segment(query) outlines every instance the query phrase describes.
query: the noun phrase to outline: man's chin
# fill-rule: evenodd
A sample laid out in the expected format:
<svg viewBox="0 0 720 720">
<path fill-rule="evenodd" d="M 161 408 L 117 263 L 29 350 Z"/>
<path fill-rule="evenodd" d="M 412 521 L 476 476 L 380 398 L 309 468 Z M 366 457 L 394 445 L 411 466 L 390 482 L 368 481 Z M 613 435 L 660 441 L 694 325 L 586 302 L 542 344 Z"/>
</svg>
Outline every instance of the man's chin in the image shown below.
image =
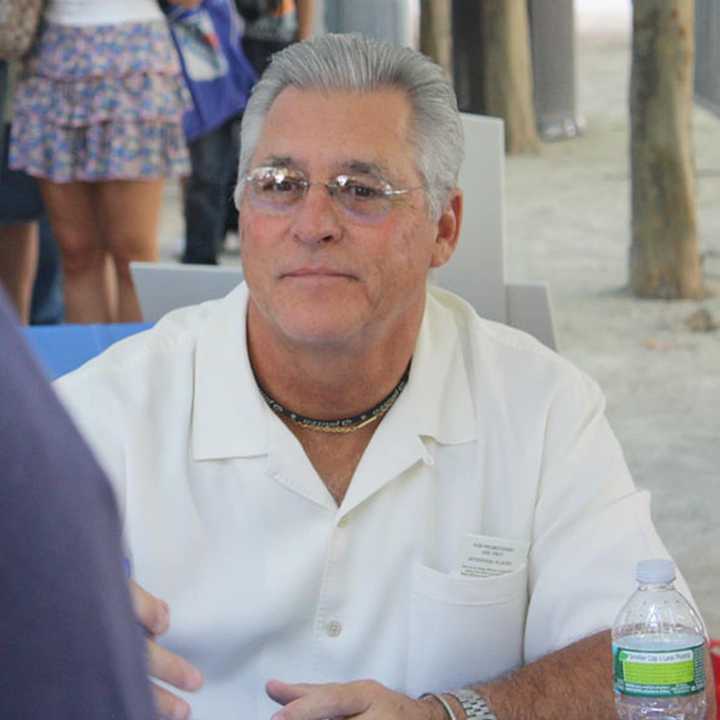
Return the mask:
<svg viewBox="0 0 720 720">
<path fill-rule="evenodd" d="M 352 344 L 354 338 L 361 334 L 361 329 L 357 320 L 351 321 L 347 318 L 329 317 L 320 312 L 302 319 L 297 318 L 285 324 L 284 331 L 290 342 L 309 349 L 315 347 L 319 349 L 341 349 Z"/>
</svg>

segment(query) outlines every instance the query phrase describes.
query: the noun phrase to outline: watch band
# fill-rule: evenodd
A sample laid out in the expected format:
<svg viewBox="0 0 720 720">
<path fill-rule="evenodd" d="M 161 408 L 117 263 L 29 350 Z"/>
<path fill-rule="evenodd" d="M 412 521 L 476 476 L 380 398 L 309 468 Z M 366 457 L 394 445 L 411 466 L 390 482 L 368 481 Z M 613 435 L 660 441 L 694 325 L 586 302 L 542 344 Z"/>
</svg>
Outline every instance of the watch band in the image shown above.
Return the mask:
<svg viewBox="0 0 720 720">
<path fill-rule="evenodd" d="M 496 716 L 490 709 L 485 699 L 475 691 L 468 688 L 446 691 L 446 694 L 450 695 L 457 699 L 461 705 L 465 713 L 467 720 L 497 720 Z"/>
</svg>

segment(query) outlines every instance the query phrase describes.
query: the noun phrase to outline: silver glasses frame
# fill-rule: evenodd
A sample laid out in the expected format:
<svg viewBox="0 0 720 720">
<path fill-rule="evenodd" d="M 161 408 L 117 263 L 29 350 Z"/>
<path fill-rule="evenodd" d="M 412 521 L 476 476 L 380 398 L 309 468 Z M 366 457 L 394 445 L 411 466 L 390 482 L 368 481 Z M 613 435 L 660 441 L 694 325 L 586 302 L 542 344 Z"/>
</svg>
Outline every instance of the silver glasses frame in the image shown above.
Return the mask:
<svg viewBox="0 0 720 720">
<path fill-rule="evenodd" d="M 252 186 L 254 181 L 260 179 L 262 174 L 272 176 L 275 183 L 282 183 L 285 178 L 292 175 L 295 182 L 299 184 L 302 189 L 302 194 L 298 200 L 304 199 L 312 186 L 319 185 L 325 187 L 329 195 L 333 200 L 337 199 L 339 191 L 346 187 L 349 181 L 357 179 L 357 175 L 341 173 L 331 180 L 326 182 L 320 181 L 310 181 L 302 171 L 293 169 L 283 166 L 266 165 L 256 167 L 241 179 L 243 183 Z M 379 177 L 373 178 L 381 187 L 378 191 L 381 199 L 390 199 L 407 194 L 416 190 L 425 190 L 424 186 L 417 186 L 397 189 L 392 187 L 389 182 Z M 340 206 L 347 210 L 351 210 L 339 202 Z M 288 206 L 287 211 L 291 210 L 293 206 Z"/>
</svg>

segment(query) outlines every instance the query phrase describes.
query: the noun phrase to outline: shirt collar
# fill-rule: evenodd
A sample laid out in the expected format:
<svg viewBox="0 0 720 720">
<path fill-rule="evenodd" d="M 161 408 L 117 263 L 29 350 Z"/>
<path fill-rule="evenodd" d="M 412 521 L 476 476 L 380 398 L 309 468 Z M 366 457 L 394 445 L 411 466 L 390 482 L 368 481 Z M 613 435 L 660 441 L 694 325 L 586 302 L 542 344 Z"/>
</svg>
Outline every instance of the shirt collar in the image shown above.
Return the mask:
<svg viewBox="0 0 720 720">
<path fill-rule="evenodd" d="M 402 415 L 405 426 L 419 436 L 430 437 L 442 444 L 457 444 L 472 441 L 476 436 L 474 403 L 461 340 L 454 315 L 434 297 L 430 290 L 427 295 L 425 311 L 413 358 L 409 382 L 393 409 L 396 415 Z"/>
<path fill-rule="evenodd" d="M 427 303 L 413 358 L 409 382 L 401 395 L 379 425 L 357 468 L 341 507 L 342 514 L 349 512 L 417 462 L 433 465 L 433 448 L 426 443 L 429 438 L 442 445 L 451 445 L 471 442 L 477 434 L 473 401 L 461 342 L 452 312 L 435 299 L 430 291 L 427 297 Z"/>
<path fill-rule="evenodd" d="M 257 388 L 249 359 L 246 338 L 246 323 L 248 292 L 245 283 L 241 284 L 219 302 L 200 332 L 196 348 L 192 420 L 192 451 L 194 460 L 204 460 L 262 455 L 267 452 L 267 427 L 266 406 Z"/>
<path fill-rule="evenodd" d="M 268 409 L 257 388 L 249 359 L 246 338 L 246 324 L 248 293 L 246 285 L 242 284 L 219 302 L 200 332 L 196 348 L 192 421 L 192 451 L 194 460 L 204 460 L 263 455 L 268 452 Z M 457 444 L 472 441 L 476 436 L 474 404 L 460 337 L 452 314 L 429 292 L 408 383 L 402 394 L 381 424 L 382 431 L 402 432 L 404 436 L 430 437 L 442 444 Z"/>
</svg>

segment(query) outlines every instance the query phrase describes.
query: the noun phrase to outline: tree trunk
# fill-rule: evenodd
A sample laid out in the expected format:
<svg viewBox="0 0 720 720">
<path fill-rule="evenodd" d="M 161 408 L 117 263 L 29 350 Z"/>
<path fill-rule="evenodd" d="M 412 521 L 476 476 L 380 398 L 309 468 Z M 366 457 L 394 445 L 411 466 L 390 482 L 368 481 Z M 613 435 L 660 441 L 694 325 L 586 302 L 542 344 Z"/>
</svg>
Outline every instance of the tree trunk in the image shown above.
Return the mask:
<svg viewBox="0 0 720 720">
<path fill-rule="evenodd" d="M 640 297 L 666 298 L 698 298 L 703 296 L 702 278 L 698 246 L 695 200 L 694 163 L 691 132 L 694 52 L 694 0 L 635 0 L 633 23 L 633 55 L 630 93 L 632 197 L 632 240 L 629 263 L 631 289 Z"/>
<path fill-rule="evenodd" d="M 485 60 L 483 66 L 486 107 L 488 115 L 504 118 L 505 124 L 506 151 L 510 154 L 538 152 L 539 146 L 533 100 L 533 87 L 528 16 L 526 0 L 483 0 L 480 4 L 482 11 L 483 44 L 485 49 Z"/>
<path fill-rule="evenodd" d="M 453 33 L 452 56 L 453 80 L 460 110 L 469 113 L 486 114 L 484 80 L 484 76 L 481 70 L 485 56 L 482 37 L 482 14 L 478 0 L 453 0 L 451 24 Z"/>
<path fill-rule="evenodd" d="M 469 112 L 486 114 L 502 118 L 505 123 L 506 152 L 510 154 L 538 151 L 539 145 L 533 101 L 533 87 L 528 16 L 526 0 L 454 0 L 452 17 L 454 45 L 453 62 L 456 89 L 461 109 Z"/>
<path fill-rule="evenodd" d="M 452 77 L 452 36 L 451 13 L 451 0 L 421 0 L 420 31 L 420 50 L 444 68 L 450 77 Z"/>
</svg>

